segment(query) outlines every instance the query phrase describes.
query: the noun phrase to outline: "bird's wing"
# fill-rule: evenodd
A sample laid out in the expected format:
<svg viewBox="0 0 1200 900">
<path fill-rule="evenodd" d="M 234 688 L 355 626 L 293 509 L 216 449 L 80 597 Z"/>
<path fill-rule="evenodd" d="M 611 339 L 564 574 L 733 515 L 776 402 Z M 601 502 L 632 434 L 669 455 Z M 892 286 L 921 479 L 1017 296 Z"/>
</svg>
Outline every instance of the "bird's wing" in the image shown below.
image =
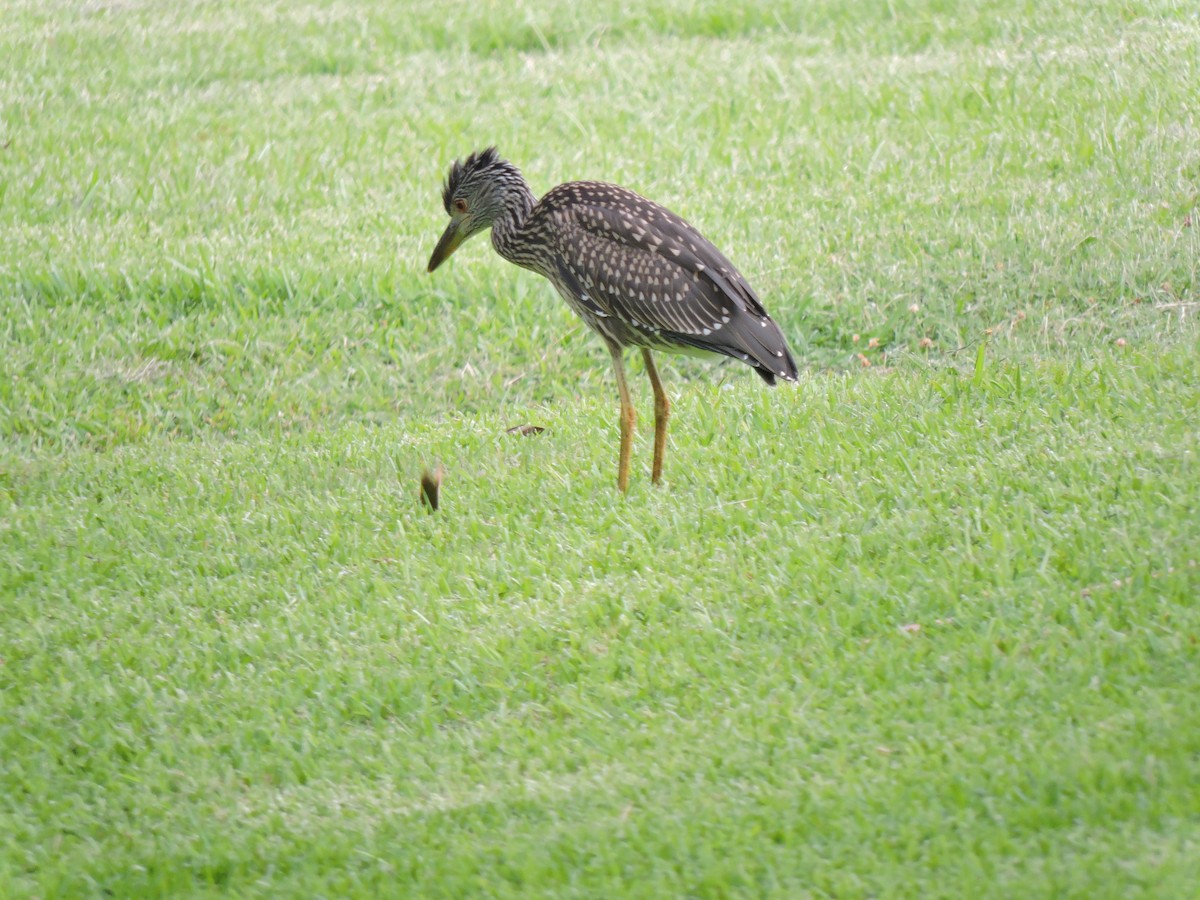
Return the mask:
<svg viewBox="0 0 1200 900">
<path fill-rule="evenodd" d="M 682 344 L 755 362 L 783 377 L 794 377 L 794 366 L 781 333 L 765 311 L 755 292 L 725 256 L 683 219 L 632 192 L 614 186 L 576 182 L 556 188 L 544 200 L 555 200 L 554 193 L 570 191 L 564 202 L 546 204 L 557 223 L 553 229 L 562 282 L 576 286 L 580 299 L 605 316 L 614 316 L 640 330 L 661 335 Z"/>
</svg>

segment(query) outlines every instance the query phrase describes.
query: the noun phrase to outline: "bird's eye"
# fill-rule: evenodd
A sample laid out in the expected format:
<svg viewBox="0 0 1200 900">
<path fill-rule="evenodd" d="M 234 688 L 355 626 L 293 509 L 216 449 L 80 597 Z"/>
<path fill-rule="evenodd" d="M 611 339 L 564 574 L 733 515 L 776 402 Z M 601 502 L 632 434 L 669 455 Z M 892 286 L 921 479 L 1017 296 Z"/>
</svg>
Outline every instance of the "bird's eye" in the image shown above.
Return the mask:
<svg viewBox="0 0 1200 900">
<path fill-rule="evenodd" d="M 453 206 L 456 211 L 460 213 L 465 213 L 467 210 L 467 204 L 464 198 L 456 198 L 453 202 Z"/>
</svg>

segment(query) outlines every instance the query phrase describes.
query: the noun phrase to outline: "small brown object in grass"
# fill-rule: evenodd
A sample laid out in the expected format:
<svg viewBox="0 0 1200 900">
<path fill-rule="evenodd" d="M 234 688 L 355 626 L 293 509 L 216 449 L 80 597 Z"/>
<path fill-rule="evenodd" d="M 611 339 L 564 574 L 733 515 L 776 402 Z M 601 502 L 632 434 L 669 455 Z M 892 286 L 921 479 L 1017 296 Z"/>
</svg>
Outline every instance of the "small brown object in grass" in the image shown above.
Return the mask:
<svg viewBox="0 0 1200 900">
<path fill-rule="evenodd" d="M 439 508 L 439 497 L 440 487 L 444 477 L 444 469 L 439 462 L 432 471 L 427 469 L 421 475 L 421 500 L 423 505 L 427 505 L 433 512 Z"/>
<path fill-rule="evenodd" d="M 511 434 L 517 434 L 521 436 L 530 436 L 542 433 L 546 429 L 542 426 L 527 424 L 521 424 L 523 425 L 513 426 L 506 429 L 506 433 Z"/>
</svg>

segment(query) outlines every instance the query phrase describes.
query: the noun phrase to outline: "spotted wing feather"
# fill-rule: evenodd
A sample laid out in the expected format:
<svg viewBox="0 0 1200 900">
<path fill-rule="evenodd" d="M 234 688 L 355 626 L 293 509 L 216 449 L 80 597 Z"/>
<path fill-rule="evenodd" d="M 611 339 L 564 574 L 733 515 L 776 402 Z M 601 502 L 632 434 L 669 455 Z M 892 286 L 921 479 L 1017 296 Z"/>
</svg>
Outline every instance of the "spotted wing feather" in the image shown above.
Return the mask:
<svg viewBox="0 0 1200 900">
<path fill-rule="evenodd" d="M 626 189 L 602 183 L 574 182 L 553 189 L 538 205 L 555 220 L 556 259 L 566 260 L 558 280 L 577 292 L 582 303 L 594 309 L 599 317 L 618 319 L 634 331 L 632 343 L 695 349 L 723 354 L 749 363 L 771 384 L 776 376 L 794 381 L 797 369 L 781 332 L 766 312 L 754 291 L 728 259 L 687 222 L 664 208 Z"/>
</svg>

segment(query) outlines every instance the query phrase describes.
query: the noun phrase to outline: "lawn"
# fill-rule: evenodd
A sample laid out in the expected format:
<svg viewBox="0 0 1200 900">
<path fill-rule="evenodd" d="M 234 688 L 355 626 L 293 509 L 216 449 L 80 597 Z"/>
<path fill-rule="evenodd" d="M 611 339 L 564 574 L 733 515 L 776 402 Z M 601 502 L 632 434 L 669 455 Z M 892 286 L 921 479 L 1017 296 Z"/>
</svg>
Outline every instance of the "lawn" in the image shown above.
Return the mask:
<svg viewBox="0 0 1200 900">
<path fill-rule="evenodd" d="M 1187 2 L 806 2 L 496 3 L 0 0 L 0 896 L 618 896 L 1189 897 L 1200 877 L 1200 14 Z M 424 267 L 446 220 L 439 189 L 451 161 L 494 142 L 539 193 L 576 177 L 618 181 L 684 214 L 738 264 L 790 339 L 801 380 L 770 390 L 744 365 L 660 356 L 674 410 L 663 485 L 650 485 L 652 395 L 638 358 L 628 355 L 640 419 L 629 495 L 616 492 L 617 394 L 606 351 L 541 279 L 504 262 L 478 237 L 431 277 Z M 440 462 L 446 474 L 436 514 L 419 503 L 419 476 Z"/>
</svg>

